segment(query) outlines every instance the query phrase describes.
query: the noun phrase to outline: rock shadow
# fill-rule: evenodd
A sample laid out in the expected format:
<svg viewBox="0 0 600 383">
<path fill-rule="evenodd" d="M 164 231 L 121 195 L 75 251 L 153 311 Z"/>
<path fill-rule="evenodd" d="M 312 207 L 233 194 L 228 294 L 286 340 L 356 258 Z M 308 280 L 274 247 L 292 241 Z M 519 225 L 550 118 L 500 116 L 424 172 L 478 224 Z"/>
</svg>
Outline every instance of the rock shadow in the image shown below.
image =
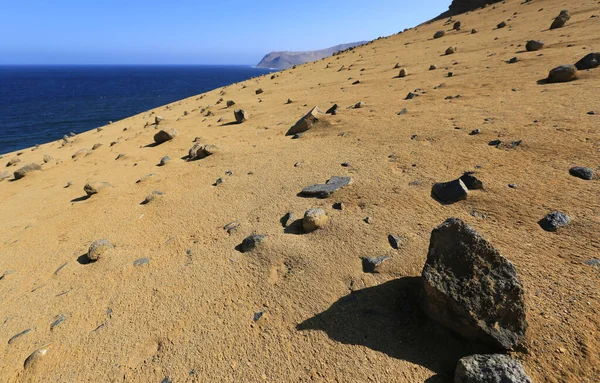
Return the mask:
<svg viewBox="0 0 600 383">
<path fill-rule="evenodd" d="M 291 234 L 300 235 L 307 234 L 304 230 L 303 224 L 303 220 L 302 219 L 298 219 L 294 221 L 291 224 L 283 229 L 285 234 Z"/>
<path fill-rule="evenodd" d="M 87 265 L 93 263 L 93 261 L 92 261 L 87 257 L 87 253 L 81 255 L 77 258 L 77 262 L 82 265 Z"/>
<path fill-rule="evenodd" d="M 234 125 L 238 125 L 242 124 L 237 122 L 237 121 L 233 121 L 231 122 L 227 122 L 220 125 L 221 126 L 228 126 Z"/>
<path fill-rule="evenodd" d="M 148 144 L 143 147 L 146 148 L 150 148 L 155 147 L 161 144 L 154 142 L 149 144 Z"/>
<path fill-rule="evenodd" d="M 80 197 L 70 200 L 72 201 L 69 202 L 74 203 L 84 201 L 90 198 L 90 196 L 89 195 L 85 195 Z"/>
<path fill-rule="evenodd" d="M 477 353 L 483 353 L 491 351 L 486 347 L 463 339 L 428 318 L 419 308 L 419 300 L 422 288 L 422 281 L 420 277 L 404 277 L 376 286 L 352 292 L 336 301 L 328 309 L 297 325 L 296 329 L 300 331 L 317 330 L 325 332 L 332 339 L 343 344 L 364 346 L 392 357 L 420 365 L 442 376 L 452 376 L 457 362 L 460 358 Z"/>
</svg>

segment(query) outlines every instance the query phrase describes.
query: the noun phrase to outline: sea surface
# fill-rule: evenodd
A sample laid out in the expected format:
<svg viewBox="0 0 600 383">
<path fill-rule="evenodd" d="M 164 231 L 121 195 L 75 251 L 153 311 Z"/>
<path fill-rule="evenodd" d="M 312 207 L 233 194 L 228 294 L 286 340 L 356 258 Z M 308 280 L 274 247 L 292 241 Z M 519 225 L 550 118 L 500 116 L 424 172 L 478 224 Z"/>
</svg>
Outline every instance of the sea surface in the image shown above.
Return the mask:
<svg viewBox="0 0 600 383">
<path fill-rule="evenodd" d="M 134 115 L 147 110 L 233 83 L 271 72 L 271 70 L 246 66 L 0 66 L 0 154 L 9 152 L 59 139 L 70 132 L 79 133 Z"/>
</svg>

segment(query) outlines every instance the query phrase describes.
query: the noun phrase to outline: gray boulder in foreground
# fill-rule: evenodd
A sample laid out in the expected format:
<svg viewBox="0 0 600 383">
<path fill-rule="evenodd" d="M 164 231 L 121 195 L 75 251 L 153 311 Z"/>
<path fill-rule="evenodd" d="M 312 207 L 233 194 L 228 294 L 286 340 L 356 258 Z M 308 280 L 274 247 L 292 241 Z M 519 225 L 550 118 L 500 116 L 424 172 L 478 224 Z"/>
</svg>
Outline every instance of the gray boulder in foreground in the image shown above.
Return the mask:
<svg viewBox="0 0 600 383">
<path fill-rule="evenodd" d="M 34 163 L 30 163 L 20 168 L 20 169 L 14 172 L 14 179 L 17 180 L 23 178 L 27 174 L 34 171 L 38 171 L 41 170 L 41 166 L 38 164 Z"/>
<path fill-rule="evenodd" d="M 486 240 L 472 228 L 457 218 L 450 218 L 432 231 L 427 259 L 422 274 L 424 285 L 424 292 L 421 303 L 424 310 L 431 318 L 468 339 L 481 342 L 499 350 L 511 349 L 521 341 L 527 328 L 523 288 L 513 264 L 505 258 Z"/>
<path fill-rule="evenodd" d="M 324 114 L 319 108 L 315 106 L 304 116 L 296 122 L 296 124 L 290 128 L 286 134 L 286 136 L 292 135 L 304 132 L 310 129 L 316 124 L 320 122 L 320 116 Z"/>
<path fill-rule="evenodd" d="M 531 383 L 531 380 L 524 370 L 522 364 L 518 361 L 506 355 L 498 354 L 490 355 L 473 355 L 460 359 L 455 370 L 454 383 Z"/>
</svg>

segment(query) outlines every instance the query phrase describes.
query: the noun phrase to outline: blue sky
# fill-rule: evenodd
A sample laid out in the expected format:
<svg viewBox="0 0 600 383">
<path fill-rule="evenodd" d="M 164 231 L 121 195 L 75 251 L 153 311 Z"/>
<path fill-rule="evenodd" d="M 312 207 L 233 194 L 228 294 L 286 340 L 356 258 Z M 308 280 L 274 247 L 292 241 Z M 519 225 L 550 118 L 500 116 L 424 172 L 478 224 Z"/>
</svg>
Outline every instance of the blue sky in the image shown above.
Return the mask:
<svg viewBox="0 0 600 383">
<path fill-rule="evenodd" d="M 451 0 L 428 0 L 415 5 L 414 0 L 328 0 L 317 1 L 311 0 L 268 2 L 229 0 L 195 1 L 117 0 L 57 0 L 53 1 L 1 0 L 2 18 L 0 25 L 0 64 L 256 64 L 268 51 L 287 50 L 309 50 L 326 48 L 337 44 L 371 39 L 392 34 L 430 19 L 447 10 Z"/>
</svg>

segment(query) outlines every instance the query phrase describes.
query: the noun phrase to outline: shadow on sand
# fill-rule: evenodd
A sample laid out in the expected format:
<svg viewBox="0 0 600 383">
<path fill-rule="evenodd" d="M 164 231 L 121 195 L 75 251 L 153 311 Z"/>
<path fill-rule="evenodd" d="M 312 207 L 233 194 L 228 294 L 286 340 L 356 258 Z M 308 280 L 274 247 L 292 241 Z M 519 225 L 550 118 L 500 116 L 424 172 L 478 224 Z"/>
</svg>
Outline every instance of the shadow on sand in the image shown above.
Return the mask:
<svg viewBox="0 0 600 383">
<path fill-rule="evenodd" d="M 423 366 L 437 374 L 426 381 L 431 383 L 451 380 L 457 361 L 464 356 L 491 351 L 483 346 L 463 339 L 429 319 L 419 308 L 419 297 L 422 287 L 421 277 L 403 277 L 377 286 L 355 291 L 341 298 L 325 311 L 320 313 L 295 326 L 299 331 L 316 330 L 323 331 L 333 340 L 350 345 L 361 345 L 395 358 Z"/>
</svg>

